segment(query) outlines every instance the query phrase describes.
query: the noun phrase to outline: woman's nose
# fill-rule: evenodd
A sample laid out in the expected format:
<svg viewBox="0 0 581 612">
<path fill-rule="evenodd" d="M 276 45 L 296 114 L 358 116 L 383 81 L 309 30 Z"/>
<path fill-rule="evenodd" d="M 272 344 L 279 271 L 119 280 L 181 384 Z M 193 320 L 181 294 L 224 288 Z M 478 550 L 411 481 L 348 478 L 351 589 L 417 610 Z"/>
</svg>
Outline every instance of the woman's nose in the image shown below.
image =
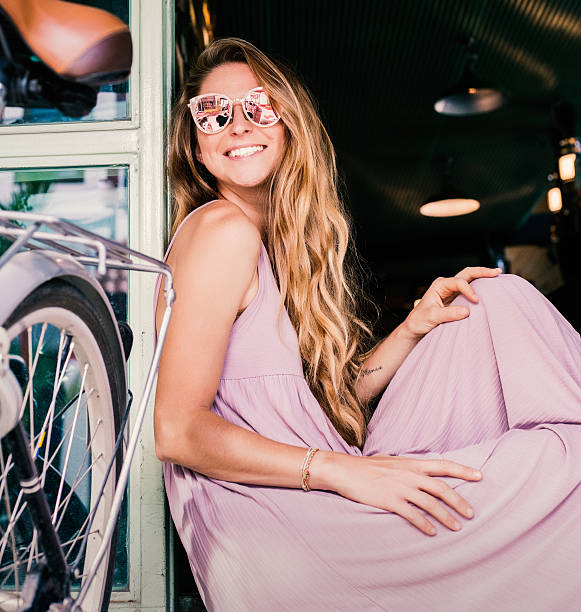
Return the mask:
<svg viewBox="0 0 581 612">
<path fill-rule="evenodd" d="M 252 130 L 252 123 L 248 120 L 244 114 L 241 103 L 236 103 L 233 108 L 233 113 L 231 129 L 233 133 L 244 133 L 248 132 Z"/>
</svg>

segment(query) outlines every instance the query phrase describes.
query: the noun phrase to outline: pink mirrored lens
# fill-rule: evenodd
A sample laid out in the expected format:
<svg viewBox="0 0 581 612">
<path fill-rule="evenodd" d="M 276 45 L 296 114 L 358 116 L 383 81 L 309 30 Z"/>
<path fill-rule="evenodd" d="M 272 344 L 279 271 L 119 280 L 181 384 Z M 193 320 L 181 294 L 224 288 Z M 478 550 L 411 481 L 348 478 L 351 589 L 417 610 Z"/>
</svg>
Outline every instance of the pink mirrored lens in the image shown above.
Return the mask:
<svg viewBox="0 0 581 612">
<path fill-rule="evenodd" d="M 193 116 L 198 127 L 207 134 L 212 134 L 221 130 L 227 123 L 231 114 L 231 104 L 227 97 L 216 95 L 209 95 L 199 98 L 192 109 Z"/>
<path fill-rule="evenodd" d="M 247 115 L 251 121 L 260 126 L 268 126 L 273 125 L 277 121 L 279 117 L 270 104 L 269 96 L 264 89 L 260 88 L 250 91 L 245 100 L 245 110 Z"/>
</svg>

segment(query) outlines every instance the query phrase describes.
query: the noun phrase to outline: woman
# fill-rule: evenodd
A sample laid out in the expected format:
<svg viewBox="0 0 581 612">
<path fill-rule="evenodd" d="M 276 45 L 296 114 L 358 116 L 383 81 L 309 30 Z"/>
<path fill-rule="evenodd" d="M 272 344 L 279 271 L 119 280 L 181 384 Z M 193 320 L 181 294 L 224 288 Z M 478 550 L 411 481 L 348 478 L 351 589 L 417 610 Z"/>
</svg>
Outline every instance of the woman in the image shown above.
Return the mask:
<svg viewBox="0 0 581 612">
<path fill-rule="evenodd" d="M 162 461 L 170 508 L 208 610 L 490 610 L 573 608 L 581 595 L 581 583 L 569 567 L 581 559 L 581 345 L 578 334 L 538 292 L 522 279 L 487 268 L 468 268 L 453 278 L 436 280 L 406 320 L 390 336 L 366 351 L 372 334 L 356 313 L 359 301 L 352 269 L 346 264 L 350 229 L 337 195 L 333 147 L 302 84 L 246 41 L 226 39 L 214 42 L 201 55 L 174 111 L 169 163 L 175 198 L 174 235 L 167 259 L 175 275 L 177 299 L 160 365 L 155 412 L 156 452 Z M 381 394 L 374 416 L 368 421 L 366 403 Z M 215 120 L 224 113 L 230 118 L 226 123 Z M 157 324 L 163 309 L 158 301 Z"/>
</svg>

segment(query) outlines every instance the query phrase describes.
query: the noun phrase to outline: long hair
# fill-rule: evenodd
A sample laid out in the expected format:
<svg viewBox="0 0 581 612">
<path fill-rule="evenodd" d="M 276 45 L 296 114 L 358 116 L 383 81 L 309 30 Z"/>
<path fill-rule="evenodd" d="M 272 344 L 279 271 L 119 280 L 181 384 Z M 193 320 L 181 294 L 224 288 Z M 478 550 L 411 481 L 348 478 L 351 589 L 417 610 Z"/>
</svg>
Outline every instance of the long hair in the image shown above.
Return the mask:
<svg viewBox="0 0 581 612">
<path fill-rule="evenodd" d="M 268 202 L 266 216 L 267 248 L 278 281 L 281 297 L 279 316 L 284 306 L 296 331 L 306 379 L 309 387 L 338 432 L 350 445 L 363 446 L 369 408 L 357 398 L 355 387 L 372 333 L 367 324 L 356 314 L 364 297 L 355 273 L 357 260 L 350 241 L 351 223 L 338 195 L 337 172 L 334 149 L 308 91 L 290 69 L 270 59 L 248 42 L 235 38 L 217 39 L 199 55 L 174 109 L 169 150 L 169 171 L 175 201 L 172 233 L 188 213 L 205 202 L 220 197 L 215 179 L 195 157 L 196 129 L 187 106 L 188 100 L 197 95 L 206 76 L 219 65 L 234 62 L 246 63 L 269 95 L 284 124 L 286 143 L 281 163 L 268 181 Z"/>
</svg>

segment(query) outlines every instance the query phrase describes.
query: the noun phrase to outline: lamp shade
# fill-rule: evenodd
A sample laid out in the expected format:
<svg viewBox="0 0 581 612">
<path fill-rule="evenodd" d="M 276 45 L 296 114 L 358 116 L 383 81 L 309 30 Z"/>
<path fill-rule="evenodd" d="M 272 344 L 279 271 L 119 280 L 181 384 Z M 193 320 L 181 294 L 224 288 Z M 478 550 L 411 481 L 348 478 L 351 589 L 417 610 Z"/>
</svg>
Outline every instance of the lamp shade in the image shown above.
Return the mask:
<svg viewBox="0 0 581 612">
<path fill-rule="evenodd" d="M 460 81 L 452 89 L 435 101 L 434 110 L 441 114 L 451 116 L 468 116 L 491 112 L 501 107 L 505 102 L 505 97 L 502 92 L 490 85 L 479 80 L 475 73 L 474 69 L 477 59 L 477 54 L 473 52 L 468 59 Z M 469 42 L 469 49 L 475 45 L 472 38 Z"/>
<path fill-rule="evenodd" d="M 437 100 L 434 104 L 434 109 L 441 114 L 451 116 L 467 116 L 486 113 L 493 111 L 501 107 L 504 103 L 504 95 L 499 91 L 490 87 L 466 87 L 464 88 L 456 88 L 446 95 Z"/>
<path fill-rule="evenodd" d="M 420 213 L 425 216 L 434 217 L 451 217 L 464 215 L 474 212 L 480 208 L 480 203 L 477 199 L 470 197 L 458 192 L 451 184 L 449 175 L 450 163 L 448 161 L 448 168 L 444 177 L 444 183 L 441 191 L 427 199 L 424 204 L 420 207 Z"/>
<path fill-rule="evenodd" d="M 448 198 L 439 199 L 427 202 L 421 206 L 420 213 L 425 216 L 434 217 L 447 217 L 460 216 L 474 212 L 480 208 L 480 204 L 478 200 L 471 198 Z"/>
</svg>

